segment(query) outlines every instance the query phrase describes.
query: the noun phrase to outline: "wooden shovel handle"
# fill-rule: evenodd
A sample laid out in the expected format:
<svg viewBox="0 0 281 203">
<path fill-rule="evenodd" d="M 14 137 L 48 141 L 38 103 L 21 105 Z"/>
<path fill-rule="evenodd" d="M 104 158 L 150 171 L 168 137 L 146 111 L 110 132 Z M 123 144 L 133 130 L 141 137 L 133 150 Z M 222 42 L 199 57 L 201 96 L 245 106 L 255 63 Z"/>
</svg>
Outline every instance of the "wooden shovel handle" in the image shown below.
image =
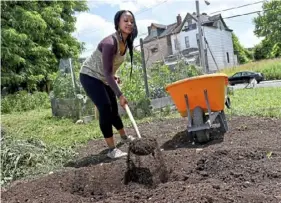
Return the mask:
<svg viewBox="0 0 281 203">
<path fill-rule="evenodd" d="M 125 109 L 130 119 L 137 134 L 138 138 L 141 138 L 141 136 L 136 123 L 134 118 L 133 117 L 133 116 L 130 110 L 128 105 L 126 103 L 125 108 Z"/>
</svg>

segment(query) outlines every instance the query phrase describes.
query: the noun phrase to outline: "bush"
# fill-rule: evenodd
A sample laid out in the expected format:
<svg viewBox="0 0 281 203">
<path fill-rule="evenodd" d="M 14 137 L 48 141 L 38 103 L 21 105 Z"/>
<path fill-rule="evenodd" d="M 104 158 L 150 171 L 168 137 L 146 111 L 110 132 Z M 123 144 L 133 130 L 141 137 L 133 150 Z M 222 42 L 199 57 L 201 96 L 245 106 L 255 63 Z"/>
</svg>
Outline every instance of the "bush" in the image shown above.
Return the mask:
<svg viewBox="0 0 281 203">
<path fill-rule="evenodd" d="M 73 82 L 72 77 L 70 73 L 65 73 L 59 72 L 53 82 L 53 84 L 52 97 L 57 98 L 63 99 L 74 98 L 76 97 L 78 93 L 85 95 L 84 89 L 82 87 L 79 80 L 78 79 L 79 74 L 77 73 L 75 73 L 75 89 L 73 86 Z"/>
<path fill-rule="evenodd" d="M 186 65 L 181 61 L 179 61 L 179 62 L 176 66 L 172 68 L 168 66 L 164 65 L 155 65 L 149 72 L 149 79 L 150 77 L 149 83 L 150 93 L 150 97 L 154 99 L 164 97 L 168 95 L 165 89 L 166 86 L 171 83 L 187 78 L 197 76 L 202 74 L 202 71 L 196 68 L 195 66 L 191 65 Z"/>
<path fill-rule="evenodd" d="M 23 112 L 31 110 L 43 108 L 45 109 L 50 108 L 50 100 L 48 94 L 45 92 L 35 92 L 31 94 L 26 91 L 20 91 L 16 93 L 8 95 L 2 98 L 1 111 L 1 113 L 5 114 L 6 113 L 19 112 Z"/>
</svg>

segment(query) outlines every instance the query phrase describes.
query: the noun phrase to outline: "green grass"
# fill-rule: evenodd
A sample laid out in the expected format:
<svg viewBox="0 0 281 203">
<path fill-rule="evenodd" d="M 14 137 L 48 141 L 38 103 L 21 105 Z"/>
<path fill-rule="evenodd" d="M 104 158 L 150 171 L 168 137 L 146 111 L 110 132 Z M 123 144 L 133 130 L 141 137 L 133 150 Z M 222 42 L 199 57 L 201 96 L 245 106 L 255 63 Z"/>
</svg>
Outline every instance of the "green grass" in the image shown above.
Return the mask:
<svg viewBox="0 0 281 203">
<path fill-rule="evenodd" d="M 98 120 L 93 120 L 89 123 L 85 124 L 76 124 L 70 119 L 60 119 L 52 117 L 50 109 L 39 110 L 35 110 L 22 113 L 15 113 L 2 115 L 2 123 L 9 134 L 13 135 L 16 139 L 25 139 L 34 138 L 38 139 L 42 141 L 48 145 L 55 145 L 61 147 L 68 147 L 86 143 L 87 142 L 92 139 L 103 138 L 99 128 Z M 137 123 L 140 123 L 153 120 L 159 116 L 155 117 L 150 117 L 142 119 L 137 121 Z M 130 120 L 127 118 L 123 118 L 124 123 L 125 127 L 131 126 Z M 117 132 L 114 130 L 115 134 Z"/>
<path fill-rule="evenodd" d="M 101 137 L 98 128 L 97 122 L 93 122 L 89 124 L 85 125 L 80 125 L 76 124 L 70 119 L 59 119 L 52 117 L 50 109 L 45 109 L 40 111 L 34 110 L 22 113 L 17 113 L 2 115 L 2 122 L 7 129 L 8 133 L 13 135 L 15 138 L 22 139 L 35 138 L 41 140 L 48 145 L 52 145 L 52 144 L 63 147 L 72 146 L 78 143 L 84 143 L 90 139 L 97 138 Z"/>
<path fill-rule="evenodd" d="M 227 111 L 228 114 L 235 115 L 251 116 L 255 116 L 274 117 L 281 118 L 281 88 L 279 87 L 271 88 L 273 87 L 270 87 L 266 88 L 244 89 L 234 90 L 234 95 L 230 96 L 232 109 Z"/>
<path fill-rule="evenodd" d="M 278 59 L 264 60 L 256 62 L 251 62 L 237 67 L 231 68 L 226 68 L 220 71 L 230 76 L 231 76 L 235 73 L 241 71 L 249 70 L 250 71 L 256 71 L 260 72 L 264 74 L 266 78 L 266 80 L 270 80 L 281 79 L 281 60 L 280 58 Z"/>
</svg>

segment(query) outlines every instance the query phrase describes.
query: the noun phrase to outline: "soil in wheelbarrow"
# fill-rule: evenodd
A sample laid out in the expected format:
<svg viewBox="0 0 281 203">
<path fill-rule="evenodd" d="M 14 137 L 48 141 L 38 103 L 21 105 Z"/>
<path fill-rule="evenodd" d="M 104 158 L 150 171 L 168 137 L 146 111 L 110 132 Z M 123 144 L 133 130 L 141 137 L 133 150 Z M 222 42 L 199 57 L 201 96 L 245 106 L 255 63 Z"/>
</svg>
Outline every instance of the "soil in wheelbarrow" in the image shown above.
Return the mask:
<svg viewBox="0 0 281 203">
<path fill-rule="evenodd" d="M 125 185 L 125 174 L 127 170 L 127 158 L 110 161 L 106 157 L 104 140 L 90 141 L 86 147 L 81 149 L 78 159 L 70 163 L 62 170 L 28 181 L 17 181 L 2 192 L 2 202 L 108 202 L 112 203 L 123 202 L 207 202 L 216 202 L 220 203 L 233 202 L 258 202 L 263 203 L 272 202 L 276 203 L 281 202 L 281 120 L 268 118 L 238 117 L 227 118 L 230 130 L 223 138 L 218 132 L 213 132 L 211 141 L 204 145 L 193 145 L 189 143 L 183 131 L 186 127 L 186 120 L 182 118 L 158 121 L 143 124 L 140 129 L 145 129 L 141 134 L 155 137 L 160 146 L 166 168 L 167 181 L 161 181 L 161 163 L 151 155 L 138 158 L 132 156 L 132 160 L 135 165 L 131 180 Z M 127 150 L 127 146 L 123 145 L 120 149 Z M 133 128 L 127 131 L 134 133 Z"/>
</svg>

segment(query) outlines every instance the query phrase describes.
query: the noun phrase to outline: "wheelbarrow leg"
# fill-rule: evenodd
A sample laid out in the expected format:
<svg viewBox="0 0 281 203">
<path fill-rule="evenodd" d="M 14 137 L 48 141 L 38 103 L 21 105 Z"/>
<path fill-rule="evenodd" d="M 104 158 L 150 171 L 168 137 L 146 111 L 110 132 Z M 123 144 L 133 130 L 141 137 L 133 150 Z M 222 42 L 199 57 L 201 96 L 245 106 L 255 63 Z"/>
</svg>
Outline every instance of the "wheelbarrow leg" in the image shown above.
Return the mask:
<svg viewBox="0 0 281 203">
<path fill-rule="evenodd" d="M 204 93 L 205 99 L 208 110 L 209 117 L 210 119 L 211 113 L 211 109 L 209 101 L 208 96 L 207 90 L 205 88 Z"/>
<path fill-rule="evenodd" d="M 190 128 L 192 125 L 191 118 L 191 114 L 189 106 L 188 97 L 186 93 L 185 96 L 184 94 L 187 109 L 188 124 L 187 128 L 188 126 Z"/>
<path fill-rule="evenodd" d="M 192 143 L 193 145 L 194 143 L 194 134 L 193 132 L 189 132 L 188 129 L 192 127 L 192 119 L 190 110 L 189 106 L 188 97 L 186 93 L 184 96 L 185 98 L 187 113 L 188 122 L 187 127 L 187 136 Z"/>
<path fill-rule="evenodd" d="M 221 125 L 220 130 L 224 133 L 228 131 L 228 126 L 226 118 L 224 111 L 221 111 L 220 115 L 219 113 L 219 117 L 220 127 Z"/>
</svg>

